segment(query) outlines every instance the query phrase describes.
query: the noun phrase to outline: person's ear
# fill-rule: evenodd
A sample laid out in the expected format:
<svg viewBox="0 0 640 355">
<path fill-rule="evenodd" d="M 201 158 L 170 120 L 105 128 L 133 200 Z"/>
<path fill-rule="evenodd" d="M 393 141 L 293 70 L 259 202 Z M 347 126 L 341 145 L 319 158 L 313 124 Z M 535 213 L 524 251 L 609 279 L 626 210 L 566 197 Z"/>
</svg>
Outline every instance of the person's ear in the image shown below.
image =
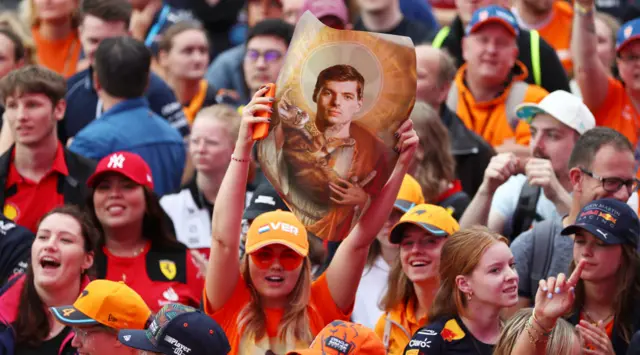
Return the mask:
<svg viewBox="0 0 640 355">
<path fill-rule="evenodd" d="M 471 286 L 467 277 L 462 275 L 458 275 L 455 279 L 456 287 L 458 290 L 466 294 L 468 294 L 472 292 L 472 290 Z"/>
<path fill-rule="evenodd" d="M 573 192 L 582 192 L 582 180 L 584 179 L 584 175 L 580 168 L 576 167 L 569 169 L 569 174 L 570 182 L 572 186 L 573 190 Z"/>
<path fill-rule="evenodd" d="M 158 65 L 164 69 L 166 69 L 168 57 L 168 51 L 164 50 L 160 50 L 158 53 Z"/>
<path fill-rule="evenodd" d="M 53 115 L 56 121 L 58 121 L 63 120 L 66 109 L 66 102 L 63 98 L 56 103 L 54 108 L 53 109 Z"/>
<path fill-rule="evenodd" d="M 85 253 L 84 261 L 83 262 L 82 269 L 85 270 L 89 269 L 93 266 L 94 260 L 94 253 L 92 252 L 87 252 L 89 253 Z"/>
<path fill-rule="evenodd" d="M 95 69 L 92 73 L 92 78 L 93 86 L 95 91 L 98 92 L 101 90 L 101 86 L 99 82 L 96 70 Z"/>
<path fill-rule="evenodd" d="M 451 86 L 453 82 L 449 82 L 442 84 L 440 88 L 440 92 L 438 98 L 438 103 L 442 103 L 446 102 Z M 434 109 L 439 110 L 438 106 Z"/>
<path fill-rule="evenodd" d="M 468 36 L 466 36 L 462 38 L 462 47 L 461 45 L 462 51 L 462 55 L 465 62 L 468 61 L 468 57 L 470 53 L 470 48 L 469 50 L 470 42 Z"/>
</svg>

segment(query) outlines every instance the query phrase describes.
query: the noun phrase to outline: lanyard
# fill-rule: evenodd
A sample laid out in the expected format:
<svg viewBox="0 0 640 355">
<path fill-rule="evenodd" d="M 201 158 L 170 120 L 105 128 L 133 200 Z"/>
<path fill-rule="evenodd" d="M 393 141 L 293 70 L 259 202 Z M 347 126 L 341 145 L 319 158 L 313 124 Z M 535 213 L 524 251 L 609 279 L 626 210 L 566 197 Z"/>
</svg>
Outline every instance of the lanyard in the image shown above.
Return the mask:
<svg viewBox="0 0 640 355">
<path fill-rule="evenodd" d="M 160 32 L 164 26 L 167 20 L 170 11 L 170 7 L 168 5 L 164 5 L 159 16 L 158 20 L 151 28 L 144 42 L 147 47 L 151 47 L 156 37 Z"/>
</svg>

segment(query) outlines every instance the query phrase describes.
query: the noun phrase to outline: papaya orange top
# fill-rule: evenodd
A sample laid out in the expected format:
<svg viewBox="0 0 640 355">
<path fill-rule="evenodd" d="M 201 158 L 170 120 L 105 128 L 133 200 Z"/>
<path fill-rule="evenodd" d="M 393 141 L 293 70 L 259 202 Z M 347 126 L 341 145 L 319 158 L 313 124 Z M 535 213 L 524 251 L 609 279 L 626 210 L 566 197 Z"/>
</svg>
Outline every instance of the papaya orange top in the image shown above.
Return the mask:
<svg viewBox="0 0 640 355">
<path fill-rule="evenodd" d="M 77 29 L 72 30 L 67 37 L 56 40 L 50 40 L 43 38 L 40 34 L 38 27 L 32 27 L 32 34 L 35 44 L 38 63 L 43 66 L 67 78 L 75 74 L 81 51 L 81 46 Z"/>
<path fill-rule="evenodd" d="M 296 349 L 308 348 L 310 344 L 296 339 L 294 343 L 287 343 L 285 339 L 278 338 L 278 332 L 284 309 L 273 309 L 265 308 L 267 338 L 253 339 L 238 328 L 238 317 L 247 304 L 252 301 L 250 292 L 244 279 L 240 277 L 232 294 L 228 301 L 218 310 L 212 309 L 208 301 L 205 288 L 203 301 L 205 313 L 218 322 L 228 337 L 231 347 L 229 355 L 244 354 L 265 354 L 268 350 L 276 354 L 283 354 Z M 328 324 L 334 320 L 349 320 L 351 311 L 347 314 L 343 313 L 334 302 L 330 292 L 325 273 L 312 283 L 310 299 L 306 309 L 313 338 Z"/>
<path fill-rule="evenodd" d="M 526 67 L 522 63 L 517 62 L 512 81 L 507 85 L 505 90 L 495 98 L 489 101 L 477 102 L 465 84 L 464 79 L 467 64 L 462 65 L 457 73 L 454 81 L 458 95 L 456 113 L 468 128 L 484 138 L 488 143 L 495 147 L 503 144 L 506 139 L 515 139 L 516 143 L 528 146 L 531 136 L 529 125 L 524 120 L 520 120 L 513 130 L 507 115 L 506 102 L 514 81 L 524 81 L 528 74 Z M 537 103 L 549 93 L 539 86 L 529 84 L 525 93 L 523 102 L 530 102 Z"/>
<path fill-rule="evenodd" d="M 388 337 L 387 355 L 402 355 L 412 336 L 423 326 L 428 323 L 428 319 L 426 315 L 418 319 L 415 313 L 415 300 L 411 299 L 409 302 L 400 304 L 390 311 L 382 315 L 379 319 L 375 327 L 375 332 L 378 337 L 385 342 L 385 338 Z M 388 334 L 385 334 L 385 329 L 387 322 L 391 322 Z"/>
<path fill-rule="evenodd" d="M 573 9 L 571 4 L 565 1 L 554 1 L 551 17 L 547 24 L 538 29 L 539 35 L 554 48 L 568 75 L 572 76 L 573 65 L 570 48 L 573 16 Z"/>
<path fill-rule="evenodd" d="M 590 107 L 596 121 L 596 126 L 605 126 L 616 130 L 627 137 L 633 146 L 636 147 L 638 140 L 638 136 L 640 129 L 640 114 L 634 105 L 621 82 L 612 77 L 608 77 L 608 82 L 607 95 L 605 99 L 599 107 Z"/>
<path fill-rule="evenodd" d="M 614 322 L 614 318 L 613 318 L 605 325 L 605 330 L 610 340 L 611 339 L 612 339 L 613 328 Z M 589 342 L 585 342 L 585 348 L 591 350 L 596 350 L 596 346 L 595 346 Z M 586 320 L 586 319 L 581 311 L 579 318 L 579 320 Z"/>
</svg>

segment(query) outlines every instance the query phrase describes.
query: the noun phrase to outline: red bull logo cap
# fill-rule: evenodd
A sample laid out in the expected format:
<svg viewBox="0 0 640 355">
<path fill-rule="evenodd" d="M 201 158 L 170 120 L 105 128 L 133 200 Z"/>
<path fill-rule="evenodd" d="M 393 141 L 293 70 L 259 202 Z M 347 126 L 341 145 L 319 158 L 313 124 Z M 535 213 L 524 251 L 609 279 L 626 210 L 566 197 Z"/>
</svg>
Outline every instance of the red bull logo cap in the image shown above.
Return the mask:
<svg viewBox="0 0 640 355">
<path fill-rule="evenodd" d="M 592 234 L 606 244 L 630 244 L 637 247 L 640 230 L 640 222 L 636 213 L 628 204 L 614 199 L 600 199 L 587 204 L 579 213 L 575 224 L 568 226 L 562 231 L 561 235 L 570 235 L 574 234 L 580 230 L 584 230 Z"/>
</svg>

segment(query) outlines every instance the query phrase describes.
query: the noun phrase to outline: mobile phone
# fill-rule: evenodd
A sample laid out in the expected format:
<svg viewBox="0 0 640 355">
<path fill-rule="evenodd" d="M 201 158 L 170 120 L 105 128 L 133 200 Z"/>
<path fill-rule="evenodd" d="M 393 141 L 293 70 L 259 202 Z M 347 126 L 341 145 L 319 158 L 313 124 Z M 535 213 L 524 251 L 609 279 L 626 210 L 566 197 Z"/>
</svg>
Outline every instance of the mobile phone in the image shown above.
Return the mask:
<svg viewBox="0 0 640 355">
<path fill-rule="evenodd" d="M 269 123 L 261 122 L 262 123 L 257 123 L 254 127 L 252 138 L 255 140 L 259 140 L 263 139 L 268 135 L 269 129 Z M 276 93 L 276 86 L 273 82 L 266 85 L 269 88 L 263 97 L 267 97 L 274 98 Z M 270 113 L 267 111 L 260 111 L 256 113 L 256 116 L 263 117 L 270 117 Z M 268 106 L 271 107 L 273 106 L 273 103 L 269 103 Z"/>
</svg>

